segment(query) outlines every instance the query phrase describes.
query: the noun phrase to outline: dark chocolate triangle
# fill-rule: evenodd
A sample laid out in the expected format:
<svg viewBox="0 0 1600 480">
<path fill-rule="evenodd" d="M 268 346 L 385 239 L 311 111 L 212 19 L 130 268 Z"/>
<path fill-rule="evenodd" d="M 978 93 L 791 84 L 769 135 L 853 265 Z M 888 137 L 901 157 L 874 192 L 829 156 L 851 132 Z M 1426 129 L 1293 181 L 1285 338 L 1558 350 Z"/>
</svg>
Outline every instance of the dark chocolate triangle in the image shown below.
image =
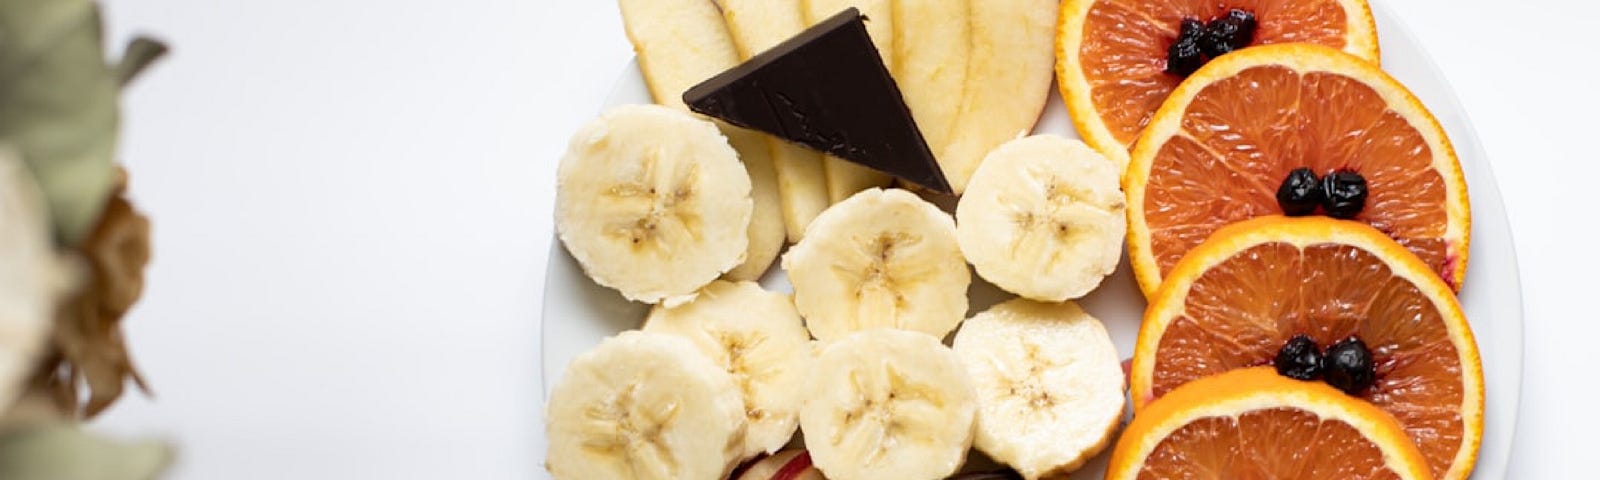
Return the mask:
<svg viewBox="0 0 1600 480">
<path fill-rule="evenodd" d="M 878 170 L 944 194 L 952 192 L 889 71 L 884 65 L 865 28 L 864 17 L 852 7 L 733 68 L 691 88 L 683 94 L 683 100 L 692 110 L 736 125 L 757 130 Z"/>
</svg>

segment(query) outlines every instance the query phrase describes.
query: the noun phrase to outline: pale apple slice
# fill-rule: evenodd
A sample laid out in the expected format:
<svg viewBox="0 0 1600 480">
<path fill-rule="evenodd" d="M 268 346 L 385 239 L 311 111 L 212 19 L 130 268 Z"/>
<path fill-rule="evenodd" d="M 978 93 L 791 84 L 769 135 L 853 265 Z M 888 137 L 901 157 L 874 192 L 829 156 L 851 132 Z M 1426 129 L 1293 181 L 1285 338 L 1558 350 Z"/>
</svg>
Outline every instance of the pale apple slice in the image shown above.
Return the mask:
<svg viewBox="0 0 1600 480">
<path fill-rule="evenodd" d="M 861 14 L 867 18 L 867 30 L 886 65 L 893 65 L 892 55 L 895 36 L 893 21 L 893 0 L 798 0 L 807 25 L 813 25 L 852 7 L 857 8 Z"/>
<path fill-rule="evenodd" d="M 1059 0 L 972 0 L 969 12 L 971 52 L 958 114 L 947 146 L 936 155 L 947 179 L 957 194 L 963 192 L 971 176 L 988 152 L 1004 142 L 1030 134 L 1047 101 L 1054 68 L 1054 36 Z"/>
<path fill-rule="evenodd" d="M 973 0 L 893 0 L 894 60 L 891 71 L 913 116 L 929 147 L 936 157 L 946 148 L 960 108 L 971 50 L 968 10 Z"/>
<path fill-rule="evenodd" d="M 788 241 L 794 243 L 802 240 L 805 229 L 813 219 L 831 204 L 821 153 L 767 135 L 766 140 L 775 169 Z M 746 60 L 801 32 L 807 24 L 801 11 L 801 0 L 719 0 L 723 15 L 741 59 Z"/>
<path fill-rule="evenodd" d="M 717 6 L 709 0 L 618 0 L 625 31 L 634 48 L 642 74 L 656 103 L 686 110 L 681 94 L 691 87 L 737 65 L 740 57 Z M 739 155 L 750 177 L 754 209 L 749 229 L 749 245 L 744 263 L 726 273 L 724 277 L 733 280 L 755 280 L 769 269 L 785 242 L 786 234 L 774 165 L 766 143 L 759 133 L 717 122 Z"/>
<path fill-rule="evenodd" d="M 867 17 L 868 34 L 872 39 L 885 66 L 894 66 L 894 43 L 893 12 L 891 0 L 799 0 L 807 25 L 813 25 L 851 7 L 857 8 L 862 15 Z M 893 178 L 888 175 L 834 156 L 826 155 L 824 162 L 830 200 L 833 204 L 839 202 L 862 190 L 891 185 Z"/>
</svg>

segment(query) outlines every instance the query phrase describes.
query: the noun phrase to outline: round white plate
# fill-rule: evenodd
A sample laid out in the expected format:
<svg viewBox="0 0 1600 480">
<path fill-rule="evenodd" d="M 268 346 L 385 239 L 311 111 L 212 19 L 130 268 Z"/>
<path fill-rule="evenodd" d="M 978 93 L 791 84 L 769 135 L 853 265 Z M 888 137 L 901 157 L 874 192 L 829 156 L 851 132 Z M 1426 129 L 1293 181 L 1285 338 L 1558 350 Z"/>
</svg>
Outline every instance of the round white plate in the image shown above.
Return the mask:
<svg viewBox="0 0 1600 480">
<path fill-rule="evenodd" d="M 1374 3 L 1385 70 L 1409 87 L 1433 112 L 1450 135 L 1466 173 L 1473 214 L 1469 271 L 1460 297 L 1479 344 L 1486 377 L 1486 425 L 1474 478 L 1500 478 L 1505 476 L 1514 431 L 1521 381 L 1523 339 L 1521 296 L 1515 252 L 1501 197 L 1485 155 L 1470 123 L 1446 80 L 1404 25 L 1385 7 Z M 542 383 L 546 396 L 572 358 L 597 344 L 602 338 L 638 326 L 648 307 L 626 301 L 617 292 L 593 284 L 556 239 L 552 242 L 544 296 L 542 320 Z M 1097 290 L 1079 303 L 1105 323 L 1123 357 L 1130 356 L 1145 303 L 1124 258 L 1123 266 Z M 635 64 L 626 67 L 606 102 L 606 107 L 652 101 Z M 1060 97 L 1054 93 L 1035 131 L 1077 137 Z M 973 314 L 1007 297 L 974 275 L 971 309 Z M 1071 478 L 1094 479 L 1102 477 L 1107 454 L 1103 454 Z M 791 292 L 781 269 L 774 267 L 761 282 L 769 289 Z"/>
</svg>

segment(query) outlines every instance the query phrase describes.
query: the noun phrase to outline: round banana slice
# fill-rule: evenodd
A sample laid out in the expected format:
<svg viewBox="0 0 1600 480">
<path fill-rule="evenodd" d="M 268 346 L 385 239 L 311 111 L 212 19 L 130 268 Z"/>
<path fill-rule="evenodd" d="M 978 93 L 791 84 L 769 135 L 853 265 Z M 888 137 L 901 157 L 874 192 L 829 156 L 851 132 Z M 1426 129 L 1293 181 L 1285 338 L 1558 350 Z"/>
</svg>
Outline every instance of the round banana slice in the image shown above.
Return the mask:
<svg viewBox="0 0 1600 480">
<path fill-rule="evenodd" d="M 875 329 L 854 333 L 824 347 L 806 383 L 808 397 L 801 408 L 800 421 L 805 443 L 817 468 L 830 480 L 881 479 L 943 479 L 960 468 L 971 445 L 977 406 L 972 385 L 954 353 L 933 337 L 919 333 L 892 329 Z"/>
<path fill-rule="evenodd" d="M 802 384 L 811 361 L 812 349 L 810 338 L 788 295 L 766 291 L 754 282 L 733 283 L 719 280 L 710 284 L 688 303 L 671 307 L 660 305 L 654 307 L 646 319 L 643 330 L 678 335 L 692 340 L 702 352 L 732 375 L 741 392 L 748 424 L 743 457 L 748 458 L 759 454 L 776 452 L 790 440 L 797 428 L 799 406 L 803 395 Z"/>
<path fill-rule="evenodd" d="M 557 171 L 556 226 L 563 244 L 595 282 L 620 291 L 629 300 L 651 303 L 691 294 L 744 261 L 753 206 L 750 180 L 734 151 L 714 124 L 663 106 L 628 105 L 612 109 L 580 129 L 572 139 Z"/>
<path fill-rule="evenodd" d="M 1010 141 L 991 152 L 974 174 L 956 209 L 957 232 L 962 252 L 981 277 L 1003 289 L 1033 300 L 1056 302 L 1079 298 L 1094 290 L 1119 264 L 1126 227 L 1125 201 L 1119 185 L 1120 173 L 1115 163 L 1078 141 L 1051 135 L 1038 135 Z"/>
<path fill-rule="evenodd" d="M 1028 479 L 1055 478 L 1080 468 L 1085 461 L 1106 448 L 1121 417 L 1125 402 L 1125 383 L 1116 349 L 1103 325 L 1072 302 L 1056 304 L 1015 299 L 993 307 L 967 320 L 954 338 L 953 348 L 975 384 L 978 403 L 976 448 L 992 458 L 1012 467 Z"/>
<path fill-rule="evenodd" d="M 546 436 L 549 442 L 546 467 L 555 479 L 722 479 L 734 468 L 744 447 L 745 418 L 738 388 L 729 374 L 698 351 L 690 341 L 673 335 L 627 331 L 603 341 L 600 345 L 574 359 L 552 391 L 547 408 Z"/>
<path fill-rule="evenodd" d="M 966 292 L 972 278 L 956 240 L 956 230 L 952 217 L 906 190 L 874 188 L 862 191 L 826 210 L 810 224 L 803 239 L 784 256 L 782 264 L 794 289 L 796 305 L 813 337 L 829 342 L 859 330 L 884 327 L 918 331 L 942 338 L 962 322 L 968 306 Z"/>
</svg>

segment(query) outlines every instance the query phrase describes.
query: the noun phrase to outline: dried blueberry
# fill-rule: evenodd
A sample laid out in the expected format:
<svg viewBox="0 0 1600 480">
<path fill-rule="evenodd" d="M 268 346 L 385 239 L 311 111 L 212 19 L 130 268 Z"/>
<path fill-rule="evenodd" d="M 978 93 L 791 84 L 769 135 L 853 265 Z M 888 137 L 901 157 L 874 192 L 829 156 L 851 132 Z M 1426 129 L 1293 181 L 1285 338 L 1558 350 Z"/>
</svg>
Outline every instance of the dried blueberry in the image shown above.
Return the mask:
<svg viewBox="0 0 1600 480">
<path fill-rule="evenodd" d="M 1224 16 L 1211 21 L 1205 26 L 1200 45 L 1205 54 L 1213 58 L 1250 45 L 1257 26 L 1257 21 L 1252 13 L 1239 9 L 1231 9 Z"/>
<path fill-rule="evenodd" d="M 1204 32 L 1205 24 L 1195 18 L 1183 18 L 1180 23 L 1180 29 L 1179 38 L 1197 38 Z"/>
<path fill-rule="evenodd" d="M 1330 385 L 1352 395 L 1358 394 L 1370 387 L 1375 381 L 1376 374 L 1374 361 L 1371 352 L 1363 341 L 1352 336 L 1329 347 L 1324 354 L 1322 361 L 1322 371 L 1324 380 Z"/>
<path fill-rule="evenodd" d="M 1367 184 L 1363 176 L 1358 173 L 1347 170 L 1340 170 L 1326 175 L 1322 180 L 1322 205 L 1327 215 L 1335 218 L 1346 219 L 1355 218 L 1364 208 L 1364 204 L 1368 195 Z"/>
<path fill-rule="evenodd" d="M 1285 177 L 1276 193 L 1277 202 L 1285 215 L 1292 216 L 1302 216 L 1312 214 L 1321 203 L 1323 199 L 1322 182 L 1310 168 L 1302 167 L 1293 170 Z"/>
<path fill-rule="evenodd" d="M 1203 36 L 1204 28 L 1198 20 L 1185 18 L 1180 25 L 1180 36 L 1169 48 L 1166 71 L 1170 73 L 1185 77 L 1201 67 L 1205 62 L 1199 42 Z"/>
<path fill-rule="evenodd" d="M 1304 381 L 1313 380 L 1321 374 L 1322 354 L 1313 340 L 1302 334 L 1290 338 L 1279 350 L 1274 360 L 1274 366 L 1279 374 L 1286 377 Z"/>
</svg>

